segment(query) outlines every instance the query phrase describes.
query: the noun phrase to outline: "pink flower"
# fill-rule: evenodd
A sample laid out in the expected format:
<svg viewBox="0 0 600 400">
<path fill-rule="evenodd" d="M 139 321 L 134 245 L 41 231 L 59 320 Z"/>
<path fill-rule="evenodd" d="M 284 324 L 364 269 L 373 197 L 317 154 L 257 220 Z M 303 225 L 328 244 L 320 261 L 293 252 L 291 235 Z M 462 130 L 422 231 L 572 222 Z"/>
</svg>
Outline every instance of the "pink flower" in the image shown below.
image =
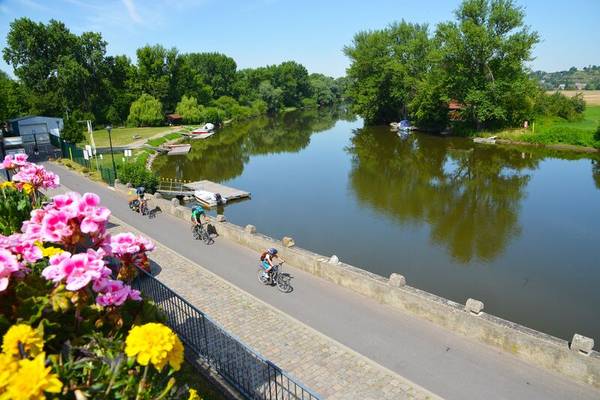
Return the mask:
<svg viewBox="0 0 600 400">
<path fill-rule="evenodd" d="M 36 190 L 41 188 L 44 189 L 55 188 L 59 186 L 59 177 L 55 174 L 48 171 L 42 166 L 31 163 L 25 163 L 11 179 L 15 182 L 30 183 Z"/>
<path fill-rule="evenodd" d="M 121 255 L 131 253 L 136 253 L 140 251 L 140 246 L 136 236 L 131 233 L 120 233 L 111 237 L 110 246 L 111 250 L 114 254 Z"/>
<path fill-rule="evenodd" d="M 88 250 L 88 252 L 73 255 L 67 252 L 64 252 L 50 258 L 50 265 L 42 271 L 42 276 L 56 283 L 64 281 L 66 284 L 66 289 L 72 291 L 80 290 L 91 282 L 108 277 L 111 273 L 110 269 L 106 267 L 104 261 L 98 256 L 104 253 L 99 253 L 93 250 Z"/>
<path fill-rule="evenodd" d="M 0 166 L 0 169 L 12 169 L 23 166 L 27 164 L 27 158 L 28 158 L 27 154 L 21 153 L 19 153 L 15 155 L 6 155 L 5 158 Z"/>
<path fill-rule="evenodd" d="M 139 301 L 141 300 L 140 292 L 131 288 L 130 286 L 125 284 L 119 280 L 104 279 L 94 282 L 93 287 L 94 290 L 99 293 L 96 299 L 97 304 L 104 306 L 120 306 L 128 299 Z"/>
<path fill-rule="evenodd" d="M 46 211 L 41 224 L 41 239 L 46 242 L 60 242 L 65 238 L 70 237 L 73 233 L 73 229 L 69 224 L 68 214 L 62 211 L 55 210 Z"/>
<path fill-rule="evenodd" d="M 83 220 L 81 222 L 81 231 L 84 233 L 89 233 L 104 232 L 105 227 L 111 214 L 110 210 L 104 207 L 95 207 L 90 209 L 85 212 Z"/>
<path fill-rule="evenodd" d="M 8 285 L 10 276 L 15 272 L 20 270 L 21 266 L 17 259 L 15 255 L 8 250 L 0 247 L 0 292 L 4 291 Z"/>
</svg>

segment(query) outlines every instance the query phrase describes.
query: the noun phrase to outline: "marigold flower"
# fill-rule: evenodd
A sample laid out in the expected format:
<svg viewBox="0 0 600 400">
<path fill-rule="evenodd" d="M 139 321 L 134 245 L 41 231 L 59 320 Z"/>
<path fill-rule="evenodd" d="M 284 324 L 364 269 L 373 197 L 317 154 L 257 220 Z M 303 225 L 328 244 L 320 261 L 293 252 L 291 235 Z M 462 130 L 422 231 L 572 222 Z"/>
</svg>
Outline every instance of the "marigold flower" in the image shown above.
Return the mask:
<svg viewBox="0 0 600 400">
<path fill-rule="evenodd" d="M 141 326 L 134 326 L 130 331 L 126 339 L 126 344 L 125 351 L 128 357 L 136 357 L 137 362 L 141 365 L 145 366 L 152 363 L 159 372 L 168 362 L 174 370 L 179 370 L 183 361 L 183 353 L 184 349 L 180 340 L 174 332 L 164 325 L 157 323 L 148 323 Z"/>
<path fill-rule="evenodd" d="M 5 353 L 0 353 L 0 393 L 2 393 L 5 388 L 8 384 L 10 377 L 17 371 L 18 367 L 17 360 L 9 355 Z"/>
<path fill-rule="evenodd" d="M 189 396 L 188 400 L 202 400 L 202 398 L 198 395 L 196 390 L 194 389 L 189 389 Z"/>
<path fill-rule="evenodd" d="M 3 340 L 2 349 L 4 353 L 10 356 L 19 356 L 19 342 L 23 347 L 24 351 L 31 356 L 36 356 L 42 352 L 44 343 L 43 340 L 43 331 L 39 329 L 34 330 L 31 326 L 24 324 L 17 324 L 12 326 L 11 326 L 4 336 Z"/>
<path fill-rule="evenodd" d="M 51 373 L 51 367 L 45 367 L 45 353 L 41 353 L 32 360 L 26 359 L 18 361 L 18 370 L 9 379 L 5 393 L 0 394 L 0 400 L 10 399 L 13 400 L 46 400 L 44 392 L 55 393 L 59 393 L 62 388 L 62 382 L 58 378 L 56 374 Z"/>
</svg>

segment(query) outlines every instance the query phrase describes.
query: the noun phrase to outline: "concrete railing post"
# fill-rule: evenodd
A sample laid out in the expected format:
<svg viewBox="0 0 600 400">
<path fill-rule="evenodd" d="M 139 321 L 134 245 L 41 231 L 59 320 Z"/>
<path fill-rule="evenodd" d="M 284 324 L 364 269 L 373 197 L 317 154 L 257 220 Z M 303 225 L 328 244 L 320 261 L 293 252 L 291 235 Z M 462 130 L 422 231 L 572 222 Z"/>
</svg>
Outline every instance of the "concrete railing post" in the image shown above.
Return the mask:
<svg viewBox="0 0 600 400">
<path fill-rule="evenodd" d="M 226 220 L 225 216 L 222 214 L 218 214 L 220 215 L 217 215 L 215 220 L 218 222 L 225 222 Z"/>
<path fill-rule="evenodd" d="M 583 336 L 575 333 L 570 344 L 570 349 L 575 352 L 588 356 L 592 352 L 594 345 L 594 340 L 591 338 Z"/>
<path fill-rule="evenodd" d="M 288 237 L 287 236 L 282 238 L 282 242 L 283 246 L 288 247 L 292 247 L 296 244 L 295 243 L 293 239 L 294 238 Z"/>
<path fill-rule="evenodd" d="M 248 224 L 245 228 L 244 227 L 245 232 L 252 234 L 256 233 L 256 227 L 253 225 Z"/>
<path fill-rule="evenodd" d="M 465 309 L 465 310 L 470 313 L 476 315 L 480 315 L 484 307 L 484 303 L 478 300 L 477 300 L 470 298 L 466 300 Z"/>
<path fill-rule="evenodd" d="M 392 273 L 389 278 L 388 282 L 390 286 L 398 287 L 402 287 L 406 285 L 406 280 L 404 276 L 400 274 L 394 273 Z"/>
</svg>

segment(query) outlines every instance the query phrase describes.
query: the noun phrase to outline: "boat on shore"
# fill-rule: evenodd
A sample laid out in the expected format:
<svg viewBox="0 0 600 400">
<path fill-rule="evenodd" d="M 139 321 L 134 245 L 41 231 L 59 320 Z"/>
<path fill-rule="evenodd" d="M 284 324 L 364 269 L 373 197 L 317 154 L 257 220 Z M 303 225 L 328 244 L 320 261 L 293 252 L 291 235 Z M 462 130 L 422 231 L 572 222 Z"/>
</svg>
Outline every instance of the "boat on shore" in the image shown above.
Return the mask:
<svg viewBox="0 0 600 400">
<path fill-rule="evenodd" d="M 408 133 L 411 131 L 416 129 L 416 127 L 413 127 L 408 120 L 402 120 L 399 122 L 394 122 L 390 123 L 390 126 L 393 131 L 403 132 L 404 133 Z"/>
<path fill-rule="evenodd" d="M 211 123 L 207 123 L 200 127 L 195 129 L 188 133 L 184 133 L 183 135 L 190 138 L 195 139 L 203 139 L 207 138 L 211 136 L 215 133 L 215 126 Z"/>
</svg>

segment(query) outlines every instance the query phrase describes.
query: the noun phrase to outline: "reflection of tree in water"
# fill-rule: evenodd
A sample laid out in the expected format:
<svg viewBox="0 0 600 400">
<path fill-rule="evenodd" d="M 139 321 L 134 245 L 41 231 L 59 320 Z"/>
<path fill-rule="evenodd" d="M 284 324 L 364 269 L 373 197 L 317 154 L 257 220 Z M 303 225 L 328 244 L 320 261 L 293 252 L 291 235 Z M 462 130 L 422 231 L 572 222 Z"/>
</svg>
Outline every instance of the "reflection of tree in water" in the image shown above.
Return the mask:
<svg viewBox="0 0 600 400">
<path fill-rule="evenodd" d="M 155 159 L 154 168 L 164 177 L 192 180 L 208 179 L 213 181 L 220 182 L 232 179 L 242 174 L 245 165 L 252 155 L 281 153 L 282 152 L 297 152 L 308 146 L 311 134 L 329 129 L 334 126 L 339 117 L 346 114 L 346 110 L 326 109 L 292 112 L 286 113 L 275 118 L 260 117 L 224 128 L 208 139 L 191 141 L 193 149 L 185 156 L 162 156 Z"/>
<path fill-rule="evenodd" d="M 592 160 L 592 174 L 595 184 L 598 189 L 600 189 L 600 160 Z"/>
<path fill-rule="evenodd" d="M 499 256 L 512 236 L 519 234 L 518 218 L 519 208 L 529 176 L 519 171 L 526 168 L 535 168 L 539 159 L 510 149 L 488 146 L 476 146 L 465 140 L 442 139 L 424 135 L 413 135 L 403 142 L 387 130 L 368 128 L 357 131 L 348 150 L 353 157 L 353 165 L 350 180 L 360 202 L 403 222 L 426 223 L 430 225 L 432 242 L 447 246 L 451 255 L 460 262 L 469 262 L 474 258 L 489 260 Z"/>
</svg>

